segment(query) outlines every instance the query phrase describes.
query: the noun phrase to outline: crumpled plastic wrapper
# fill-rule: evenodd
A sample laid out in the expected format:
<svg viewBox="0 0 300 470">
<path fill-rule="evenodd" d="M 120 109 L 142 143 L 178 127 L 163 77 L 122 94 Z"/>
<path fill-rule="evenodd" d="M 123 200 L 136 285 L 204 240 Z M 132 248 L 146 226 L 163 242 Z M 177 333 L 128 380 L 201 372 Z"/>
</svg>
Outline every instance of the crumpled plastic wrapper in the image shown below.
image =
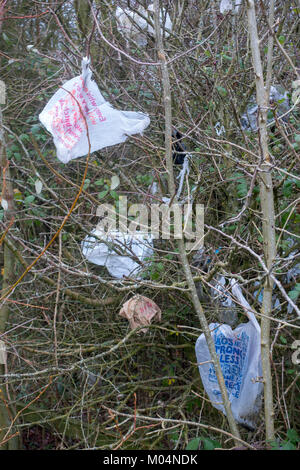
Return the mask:
<svg viewBox="0 0 300 470">
<path fill-rule="evenodd" d="M 146 326 L 150 325 L 153 320 L 161 321 L 161 311 L 155 302 L 148 298 L 140 295 L 136 295 L 127 301 L 123 306 L 119 313 L 124 318 L 128 319 L 131 329 L 134 329 L 141 326 Z M 145 333 L 146 333 L 148 328 L 145 328 L 139 331 Z"/>
</svg>

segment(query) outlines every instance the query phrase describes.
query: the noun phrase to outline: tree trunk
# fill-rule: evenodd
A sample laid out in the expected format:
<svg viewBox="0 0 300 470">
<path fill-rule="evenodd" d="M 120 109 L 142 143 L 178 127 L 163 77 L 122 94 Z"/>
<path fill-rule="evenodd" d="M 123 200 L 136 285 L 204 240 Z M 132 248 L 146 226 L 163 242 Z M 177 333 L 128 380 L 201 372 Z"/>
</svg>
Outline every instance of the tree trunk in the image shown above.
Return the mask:
<svg viewBox="0 0 300 470">
<path fill-rule="evenodd" d="M 196 288 L 187 257 L 184 242 L 181 238 L 178 242 L 180 259 L 182 264 L 194 306 L 206 339 L 211 357 L 214 365 L 222 397 L 223 402 L 231 432 L 233 437 L 240 438 L 237 424 L 232 413 L 230 401 L 229 401 L 226 387 L 219 360 L 216 352 L 215 347 L 207 321 L 201 304 L 198 297 Z M 175 203 L 177 202 L 173 169 L 172 150 L 172 114 L 171 95 L 169 75 L 163 45 L 160 27 L 159 16 L 159 0 L 154 0 L 156 38 L 158 49 L 158 57 L 161 63 L 164 98 L 165 124 L 165 150 L 169 192 Z M 238 445 L 238 439 L 234 441 Z"/>
<path fill-rule="evenodd" d="M 263 72 L 260 54 L 254 0 L 247 0 L 248 25 L 256 85 L 256 96 L 259 112 L 258 122 L 260 143 L 262 162 L 259 173 L 260 181 L 260 196 L 263 221 L 262 220 L 265 262 L 268 270 L 271 270 L 276 256 L 275 223 L 273 187 L 271 171 L 272 168 L 268 148 L 267 116 L 268 96 L 264 84 Z M 261 352 L 264 386 L 264 400 L 265 412 L 266 440 L 272 441 L 275 439 L 274 432 L 274 416 L 273 399 L 272 380 L 270 358 L 270 320 L 266 317 L 271 317 L 273 283 L 268 275 L 265 280 L 262 307 L 261 334 Z M 272 58 L 269 54 L 268 59 L 268 86 L 271 81 L 271 64 Z"/>
<path fill-rule="evenodd" d="M 0 161 L 2 173 L 2 190 L 1 194 L 2 198 L 2 205 L 5 200 L 4 207 L 6 207 L 4 220 L 7 228 L 12 224 L 14 217 L 13 190 L 10 178 L 9 163 L 6 157 L 4 133 L 2 123 L 2 111 L 0 105 Z M 9 410 L 9 405 L 6 390 L 6 384 L 0 382 L 0 450 L 13 450 L 18 448 L 19 441 L 18 437 L 16 437 L 6 440 L 9 436 L 4 439 L 6 433 L 11 421 L 11 414 Z M 14 255 L 5 243 L 3 243 L 3 252 L 4 256 L 3 269 L 2 295 L 5 295 L 6 290 L 13 284 L 14 270 Z M 0 338 L 5 331 L 7 322 L 9 315 L 9 304 L 4 298 L 4 300 L 0 309 Z M 0 375 L 5 374 L 5 364 L 0 364 Z M 14 433 L 13 428 L 9 434 L 11 435 Z M 1 445 L 3 438 L 5 442 Z"/>
</svg>

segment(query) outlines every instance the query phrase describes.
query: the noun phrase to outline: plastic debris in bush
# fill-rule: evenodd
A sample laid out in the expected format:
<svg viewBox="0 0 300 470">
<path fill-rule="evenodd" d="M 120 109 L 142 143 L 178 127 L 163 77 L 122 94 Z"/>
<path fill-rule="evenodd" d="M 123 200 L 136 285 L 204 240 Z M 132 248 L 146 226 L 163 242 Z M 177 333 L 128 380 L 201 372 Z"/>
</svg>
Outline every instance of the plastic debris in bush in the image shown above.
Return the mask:
<svg viewBox="0 0 300 470">
<path fill-rule="evenodd" d="M 154 15 L 153 17 L 154 7 L 152 3 L 146 9 L 140 6 L 137 11 L 131 11 L 127 9 L 124 10 L 117 6 L 116 12 L 117 24 L 117 28 L 120 33 L 128 39 L 132 39 L 140 47 L 147 45 L 148 40 L 147 33 L 155 37 L 154 22 Z M 172 30 L 172 23 L 169 14 L 164 11 L 160 11 L 160 23 L 163 31 L 163 25 L 165 25 L 165 37 L 168 38 L 170 33 L 166 30 Z M 153 25 L 149 24 L 148 19 Z"/>
<path fill-rule="evenodd" d="M 261 397 L 263 390 L 263 385 L 261 381 L 262 371 L 260 351 L 260 327 L 250 306 L 244 297 L 236 281 L 232 279 L 230 284 L 233 295 L 242 306 L 249 320 L 247 323 L 243 323 L 233 330 L 228 324 L 211 323 L 209 326 L 220 363 L 226 386 L 234 418 L 239 423 L 250 429 L 255 429 L 257 417 L 261 407 Z M 203 385 L 214 407 L 226 414 L 222 401 L 222 397 L 214 367 L 208 348 L 204 334 L 197 339 L 195 348 L 199 370 Z"/>
<path fill-rule="evenodd" d="M 257 289 L 253 294 L 256 299 L 261 306 L 263 301 L 264 288 L 262 287 L 261 289 Z M 281 311 L 281 305 L 279 300 L 275 293 L 272 296 L 272 309 L 276 310 Z M 256 286 L 260 286 L 260 282 L 257 281 L 253 284 Z"/>
<path fill-rule="evenodd" d="M 217 135 L 220 136 L 224 134 L 226 134 L 226 133 L 224 125 L 220 125 L 222 124 L 218 121 L 215 125 L 214 127 Z"/>
<path fill-rule="evenodd" d="M 88 261 L 100 266 L 105 266 L 111 275 L 116 278 L 121 279 L 124 277 L 130 277 L 139 278 L 140 271 L 142 270 L 142 266 L 137 260 L 142 262 L 153 254 L 153 242 L 151 236 L 142 232 L 137 232 L 133 235 L 117 231 L 112 231 L 108 233 L 94 229 L 90 235 L 86 236 L 82 243 L 82 253 Z"/>
<path fill-rule="evenodd" d="M 161 311 L 155 302 L 148 298 L 140 295 L 136 295 L 125 303 L 119 313 L 122 317 L 126 318 L 129 322 L 131 329 L 134 329 L 141 326 L 146 326 L 150 325 L 152 321 L 161 321 Z M 147 332 L 147 328 L 139 330 L 144 333 Z"/>
<path fill-rule="evenodd" d="M 176 165 L 181 165 L 184 163 L 186 155 L 187 155 L 187 150 L 184 143 L 182 142 L 183 136 L 178 130 L 174 129 L 172 132 L 172 138 L 174 141 L 172 144 L 172 153 L 173 163 Z"/>
<path fill-rule="evenodd" d="M 220 5 L 220 13 L 224 15 L 231 11 L 232 12 L 235 14 L 237 14 L 241 5 L 243 0 L 221 0 Z"/>
<path fill-rule="evenodd" d="M 138 112 L 117 110 L 104 99 L 95 81 L 91 79 L 92 72 L 89 67 L 90 60 L 85 57 L 82 61 L 82 74 L 66 82 L 52 97 L 39 116 L 40 121 L 52 135 L 57 152 L 57 156 L 64 164 L 71 160 L 88 154 L 89 148 L 87 133 L 87 125 L 92 152 L 123 142 L 131 135 L 143 132 L 150 122 L 148 115 Z"/>
<path fill-rule="evenodd" d="M 215 306 L 220 323 L 226 323 L 233 327 L 237 321 L 237 308 L 230 291 L 230 282 L 227 281 L 224 276 L 218 276 L 212 280 L 211 294 L 213 301 L 213 305 Z"/>
<path fill-rule="evenodd" d="M 276 115 L 279 117 L 284 114 L 284 115 L 288 112 L 290 108 L 287 94 L 288 93 L 279 86 L 270 86 L 270 105 L 276 105 Z M 243 131 L 256 132 L 258 128 L 258 113 L 257 115 L 258 108 L 254 96 L 252 96 L 248 105 L 245 113 L 241 117 L 241 124 Z M 269 113 L 271 116 L 268 115 L 267 120 L 269 124 L 274 120 L 273 114 L 270 109 Z"/>
</svg>

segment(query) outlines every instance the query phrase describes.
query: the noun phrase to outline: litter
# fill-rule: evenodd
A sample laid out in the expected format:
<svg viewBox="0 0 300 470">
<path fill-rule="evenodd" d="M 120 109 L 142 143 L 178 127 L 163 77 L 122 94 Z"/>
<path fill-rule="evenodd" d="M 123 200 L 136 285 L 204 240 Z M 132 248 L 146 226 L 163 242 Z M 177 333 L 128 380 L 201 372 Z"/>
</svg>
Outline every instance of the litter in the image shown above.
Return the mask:
<svg viewBox="0 0 300 470">
<path fill-rule="evenodd" d="M 220 13 L 224 15 L 231 11 L 235 14 L 237 14 L 241 5 L 243 0 L 234 0 L 236 1 L 228 0 L 221 0 L 220 5 Z"/>
<path fill-rule="evenodd" d="M 141 326 L 146 326 L 150 325 L 152 321 L 161 321 L 161 311 L 157 304 L 150 299 L 146 297 L 140 295 L 136 295 L 125 303 L 119 313 L 122 317 L 126 318 L 129 322 L 131 329 L 134 329 Z M 139 330 L 144 333 L 147 332 L 147 328 Z"/>
<path fill-rule="evenodd" d="M 172 133 L 172 137 L 175 141 L 172 145 L 172 153 L 173 163 L 176 165 L 181 165 L 184 163 L 186 155 L 186 148 L 184 144 L 181 140 L 183 139 L 183 135 L 178 131 L 173 129 Z"/>
<path fill-rule="evenodd" d="M 224 126 L 225 125 L 220 125 L 222 124 L 218 121 L 215 125 L 214 127 L 217 135 L 220 136 L 221 136 L 221 135 L 226 133 Z"/>
<path fill-rule="evenodd" d="M 212 286 L 211 289 L 211 296 L 218 315 L 219 322 L 229 324 L 232 328 L 237 322 L 237 308 L 235 303 L 231 295 L 228 284 L 224 276 L 219 276 L 211 281 Z"/>
<path fill-rule="evenodd" d="M 154 7 L 151 3 L 146 9 L 140 6 L 137 11 L 131 11 L 127 9 L 123 10 L 121 7 L 117 7 L 116 12 L 117 24 L 117 28 L 120 33 L 128 39 L 132 39 L 140 47 L 146 46 L 148 42 L 147 34 L 148 32 L 151 36 L 155 36 L 155 31 L 152 25 L 146 20 L 148 20 L 154 24 L 154 19 L 153 17 Z M 160 22 L 162 31 L 165 31 L 165 37 L 168 38 L 170 34 L 167 30 L 172 31 L 172 23 L 169 14 L 163 9 L 160 13 Z"/>
<path fill-rule="evenodd" d="M 262 373 L 260 350 L 260 327 L 250 306 L 244 297 L 236 281 L 231 279 L 230 283 L 232 293 L 244 310 L 249 319 L 248 323 L 243 323 L 233 330 L 228 324 L 211 323 L 209 327 L 212 335 L 224 378 L 234 418 L 239 423 L 250 429 L 255 429 L 257 417 L 261 407 L 261 397 L 263 390 L 263 385 L 260 380 Z M 214 407 L 226 414 L 222 401 L 221 393 L 204 334 L 198 337 L 195 348 L 199 370 L 203 385 Z"/>
<path fill-rule="evenodd" d="M 243 131 L 256 132 L 258 128 L 258 118 L 257 114 L 258 108 L 254 96 L 252 96 L 248 105 L 245 113 L 241 117 L 241 124 Z M 289 103 L 287 92 L 280 87 L 270 86 L 270 104 L 277 104 L 276 114 L 279 118 L 282 114 L 283 115 L 287 114 L 290 108 Z M 267 122 L 270 123 L 274 120 L 273 115 L 267 118 Z"/>
<path fill-rule="evenodd" d="M 40 121 L 52 135 L 57 152 L 57 156 L 63 163 L 67 163 L 71 160 L 88 154 L 89 148 L 86 125 L 88 126 L 88 131 L 91 147 L 91 153 L 106 147 L 118 144 L 125 141 L 128 136 L 143 132 L 150 122 L 149 115 L 139 112 L 115 110 L 103 97 L 95 81 L 91 79 L 92 72 L 89 67 L 90 59 L 82 58 L 82 74 L 66 82 L 51 98 L 39 116 Z"/>
<path fill-rule="evenodd" d="M 272 295 L 272 309 L 276 310 L 281 311 L 281 306 L 280 301 L 276 295 Z M 261 290 L 257 289 L 253 294 L 256 299 L 259 303 L 261 305 L 263 301 L 263 298 L 264 288 L 261 288 Z M 257 281 L 253 284 L 256 286 L 260 286 L 260 282 Z"/>
<path fill-rule="evenodd" d="M 111 275 L 116 278 L 121 279 L 124 277 L 133 277 L 138 279 L 142 268 L 141 264 L 134 260 L 135 258 L 142 262 L 147 258 L 153 256 L 153 243 L 151 235 L 136 231 L 134 235 L 116 231 L 112 231 L 108 233 L 94 229 L 90 235 L 86 236 L 82 243 L 82 253 L 88 261 L 100 266 L 105 266 Z"/>
<path fill-rule="evenodd" d="M 179 179 L 179 185 L 176 196 L 177 196 L 178 201 L 181 195 L 183 184 L 185 177 L 189 175 L 189 161 L 192 157 L 192 155 L 190 154 L 186 154 L 184 158 L 183 166 L 178 176 L 177 175 L 177 179 Z"/>
</svg>

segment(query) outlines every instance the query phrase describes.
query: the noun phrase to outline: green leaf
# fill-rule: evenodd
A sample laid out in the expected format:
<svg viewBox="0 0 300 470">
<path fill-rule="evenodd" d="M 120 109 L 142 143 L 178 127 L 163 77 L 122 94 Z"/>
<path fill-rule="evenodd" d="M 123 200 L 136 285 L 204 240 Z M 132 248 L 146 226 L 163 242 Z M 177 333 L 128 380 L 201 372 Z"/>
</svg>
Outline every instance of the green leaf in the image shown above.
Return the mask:
<svg viewBox="0 0 300 470">
<path fill-rule="evenodd" d="M 29 204 L 33 202 L 34 202 L 35 198 L 36 197 L 32 195 L 28 195 L 30 196 L 27 196 L 24 200 L 25 203 Z"/>
<path fill-rule="evenodd" d="M 179 433 L 175 433 L 175 432 L 171 434 L 170 438 L 172 441 L 177 442 L 179 438 Z"/>
<path fill-rule="evenodd" d="M 285 41 L 285 38 L 282 34 L 281 36 L 279 36 L 278 40 L 282 45 Z"/>
<path fill-rule="evenodd" d="M 110 195 L 116 200 L 118 200 L 119 196 L 118 195 L 115 191 L 110 191 Z"/>
<path fill-rule="evenodd" d="M 222 54 L 222 57 L 226 60 L 232 61 L 232 57 L 225 54 Z"/>
<path fill-rule="evenodd" d="M 228 96 L 227 95 L 227 90 L 223 87 L 217 86 L 216 88 L 221 96 L 224 97 Z"/>
<path fill-rule="evenodd" d="M 19 137 L 22 142 L 24 141 L 24 142 L 28 141 L 29 143 L 30 139 L 29 136 L 26 134 L 21 134 Z"/>
<path fill-rule="evenodd" d="M 237 194 L 239 198 L 242 198 L 246 196 L 248 192 L 248 187 L 247 182 L 246 180 L 242 180 L 237 186 Z"/>
<path fill-rule="evenodd" d="M 280 340 L 282 344 L 287 344 L 287 342 L 286 338 L 282 335 L 280 335 Z"/>
<path fill-rule="evenodd" d="M 99 193 L 98 194 L 98 199 L 102 199 L 103 198 L 108 194 L 108 190 L 105 190 Z"/>
<path fill-rule="evenodd" d="M 296 450 L 297 448 L 292 442 L 288 441 L 284 441 L 284 442 L 281 448 L 283 450 Z"/>
<path fill-rule="evenodd" d="M 214 440 L 207 438 L 202 438 L 204 447 L 204 450 L 214 450 L 216 448 L 221 448 L 222 446 L 220 442 L 216 440 Z"/>
<path fill-rule="evenodd" d="M 270 445 L 272 449 L 273 450 L 280 450 L 280 449 L 279 445 L 277 441 L 272 441 L 268 443 L 270 444 Z"/>
<path fill-rule="evenodd" d="M 294 443 L 298 443 L 300 440 L 300 439 L 299 435 L 295 429 L 289 429 L 287 432 L 287 436 L 290 441 Z"/>
<path fill-rule="evenodd" d="M 195 438 L 189 441 L 186 447 L 186 450 L 198 450 L 201 439 L 200 437 L 196 438 Z"/>
<path fill-rule="evenodd" d="M 90 183 L 90 179 L 86 179 L 84 183 L 83 189 L 85 190 L 89 187 Z"/>
<path fill-rule="evenodd" d="M 294 289 L 288 292 L 288 297 L 289 295 L 290 299 L 294 301 L 297 300 L 298 296 L 299 296 L 300 292 L 297 288 L 294 288 Z"/>
<path fill-rule="evenodd" d="M 39 133 L 41 130 L 41 128 L 39 124 L 34 124 L 31 128 L 31 133 L 34 135 L 40 134 Z"/>
</svg>

